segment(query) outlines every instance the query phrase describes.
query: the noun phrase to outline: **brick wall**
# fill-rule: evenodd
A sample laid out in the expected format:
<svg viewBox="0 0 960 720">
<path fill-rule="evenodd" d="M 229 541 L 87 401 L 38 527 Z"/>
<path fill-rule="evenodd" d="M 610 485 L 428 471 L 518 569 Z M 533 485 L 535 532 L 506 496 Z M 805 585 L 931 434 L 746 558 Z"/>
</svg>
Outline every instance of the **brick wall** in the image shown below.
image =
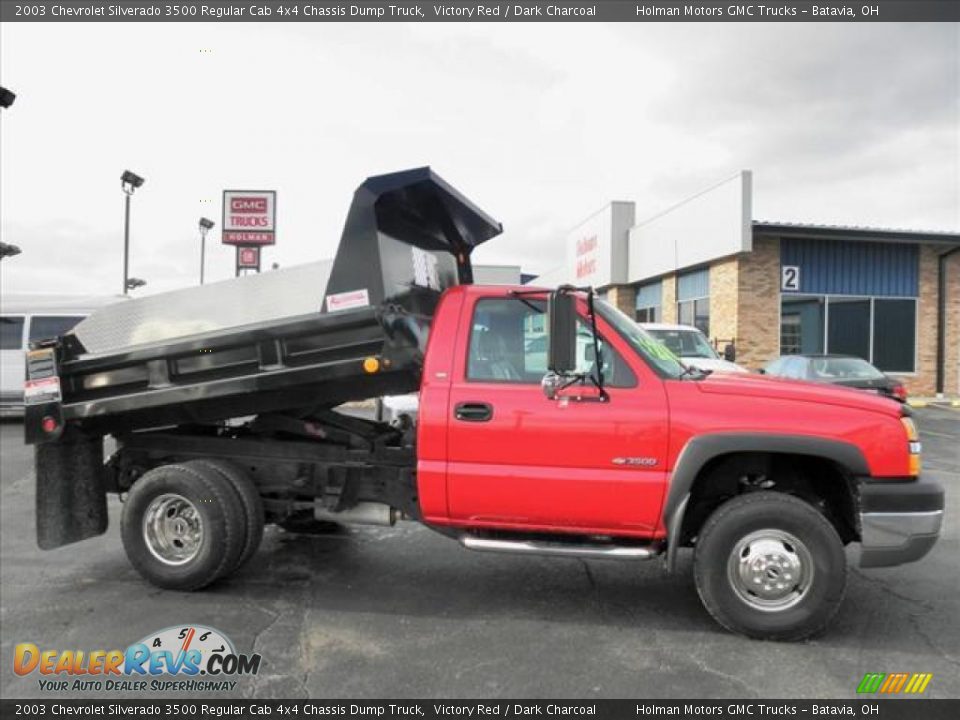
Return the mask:
<svg viewBox="0 0 960 720">
<path fill-rule="evenodd" d="M 662 278 L 662 304 L 661 308 L 662 316 L 661 321 L 664 323 L 677 323 L 676 294 L 676 275 L 670 275 Z"/>
<path fill-rule="evenodd" d="M 740 256 L 738 264 L 739 283 L 737 329 L 737 363 L 749 369 L 759 369 L 779 355 L 780 309 L 780 250 L 778 238 L 764 237 L 754 237 L 753 252 Z M 713 309 L 711 305 L 711 324 L 713 321 Z"/>
<path fill-rule="evenodd" d="M 917 314 L 917 361 L 915 374 L 896 376 L 903 381 L 910 395 L 931 396 L 936 392 L 938 287 L 938 255 L 944 251 L 943 246 L 925 245 L 920 248 L 919 291 Z M 946 395 L 958 395 L 958 369 L 960 365 L 960 256 L 949 258 L 947 272 L 947 299 L 944 390 Z"/>
<path fill-rule="evenodd" d="M 946 350 L 945 379 L 944 389 L 946 394 L 960 397 L 960 252 L 950 257 L 947 264 L 947 302 L 945 350 Z"/>
<path fill-rule="evenodd" d="M 636 317 L 636 287 L 627 285 L 621 285 L 608 287 L 605 292 L 605 297 L 608 302 L 613 305 L 626 314 L 632 319 Z"/>
<path fill-rule="evenodd" d="M 739 299 L 738 285 L 739 281 L 739 258 L 735 257 L 713 263 L 709 269 L 710 338 L 711 342 L 719 340 L 718 346 L 721 351 L 727 343 L 738 337 Z"/>
</svg>

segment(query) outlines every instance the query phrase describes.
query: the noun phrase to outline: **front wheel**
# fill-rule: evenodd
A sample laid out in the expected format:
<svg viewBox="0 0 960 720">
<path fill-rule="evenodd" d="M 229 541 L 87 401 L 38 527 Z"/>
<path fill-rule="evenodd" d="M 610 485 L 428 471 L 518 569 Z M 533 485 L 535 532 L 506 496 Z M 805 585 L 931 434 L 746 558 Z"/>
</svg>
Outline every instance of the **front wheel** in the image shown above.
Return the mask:
<svg viewBox="0 0 960 720">
<path fill-rule="evenodd" d="M 816 508 L 798 498 L 777 492 L 756 492 L 733 498 L 716 509 L 706 522 L 697 541 L 694 568 L 697 590 L 705 607 L 718 622 L 729 630 L 754 638 L 776 640 L 800 640 L 815 634 L 826 626 L 838 609 L 844 593 L 846 581 L 846 561 L 842 543 L 834 527 Z"/>
</svg>

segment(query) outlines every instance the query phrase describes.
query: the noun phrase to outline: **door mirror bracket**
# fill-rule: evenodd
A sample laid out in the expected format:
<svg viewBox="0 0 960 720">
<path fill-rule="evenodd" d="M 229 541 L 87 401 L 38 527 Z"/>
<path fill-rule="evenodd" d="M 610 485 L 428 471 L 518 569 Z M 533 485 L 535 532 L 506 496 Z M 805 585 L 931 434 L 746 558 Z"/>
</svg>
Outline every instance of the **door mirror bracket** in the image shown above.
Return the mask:
<svg viewBox="0 0 960 720">
<path fill-rule="evenodd" d="M 541 388 L 545 396 L 549 400 L 555 400 L 557 397 L 563 385 L 563 381 L 561 377 L 555 373 L 551 372 L 547 372 L 543 377 L 541 381 Z"/>
</svg>

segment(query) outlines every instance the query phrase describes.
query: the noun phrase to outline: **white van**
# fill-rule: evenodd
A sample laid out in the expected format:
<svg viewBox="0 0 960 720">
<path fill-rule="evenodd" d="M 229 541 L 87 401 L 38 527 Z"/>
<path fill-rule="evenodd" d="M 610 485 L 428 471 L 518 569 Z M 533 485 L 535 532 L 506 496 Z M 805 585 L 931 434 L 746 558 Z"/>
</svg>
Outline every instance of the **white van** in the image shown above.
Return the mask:
<svg viewBox="0 0 960 720">
<path fill-rule="evenodd" d="M 123 296 L 90 296 L 35 294 L 6 294 L 0 297 L 0 417 L 18 416 L 23 414 L 23 391 L 25 372 L 25 352 L 30 342 L 62 335 L 93 311 L 108 304 L 121 300 Z"/>
</svg>

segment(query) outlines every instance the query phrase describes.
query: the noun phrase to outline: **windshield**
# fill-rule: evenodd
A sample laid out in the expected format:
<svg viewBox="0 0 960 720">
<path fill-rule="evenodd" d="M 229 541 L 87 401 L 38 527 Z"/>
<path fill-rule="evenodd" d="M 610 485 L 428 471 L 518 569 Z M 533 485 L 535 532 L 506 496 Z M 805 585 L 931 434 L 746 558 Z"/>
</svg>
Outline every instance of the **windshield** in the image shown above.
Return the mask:
<svg viewBox="0 0 960 720">
<path fill-rule="evenodd" d="M 665 344 L 676 356 L 683 357 L 718 359 L 719 356 L 700 331 L 692 330 L 664 329 L 647 328 L 646 332 Z"/>
<path fill-rule="evenodd" d="M 645 330 L 639 327 L 633 320 L 616 308 L 605 301 L 595 297 L 594 303 L 598 314 L 615 329 L 634 350 L 638 353 L 661 375 L 671 378 L 678 378 L 683 373 L 685 368 L 674 353 Z"/>
<path fill-rule="evenodd" d="M 851 357 L 827 357 L 825 358 L 811 358 L 810 373 L 811 378 L 827 380 L 862 379 L 878 379 L 883 377 L 882 373 L 863 359 Z"/>
</svg>

